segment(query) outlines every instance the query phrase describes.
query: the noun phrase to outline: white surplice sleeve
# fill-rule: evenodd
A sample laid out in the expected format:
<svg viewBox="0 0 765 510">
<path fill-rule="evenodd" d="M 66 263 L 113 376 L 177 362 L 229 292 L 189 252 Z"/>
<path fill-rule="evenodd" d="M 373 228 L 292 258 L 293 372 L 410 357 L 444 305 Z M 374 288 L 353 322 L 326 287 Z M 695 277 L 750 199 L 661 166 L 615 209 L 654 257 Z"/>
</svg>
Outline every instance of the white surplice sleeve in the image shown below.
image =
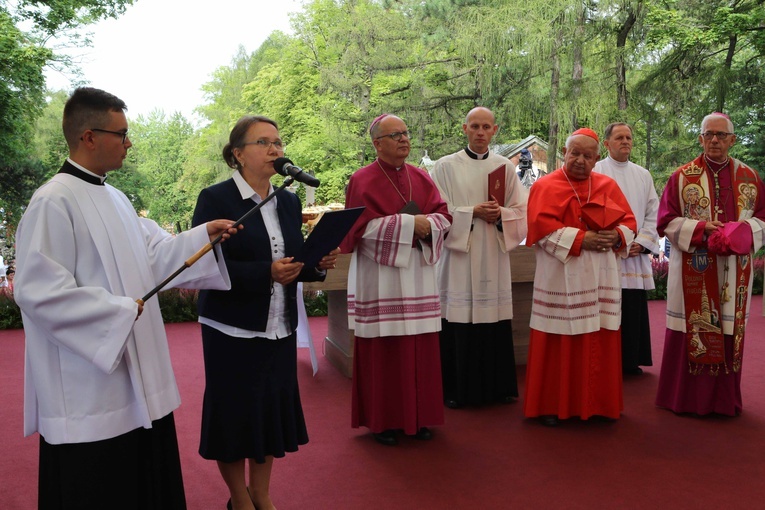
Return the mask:
<svg viewBox="0 0 765 510">
<path fill-rule="evenodd" d="M 752 230 L 753 240 L 753 251 L 756 253 L 765 243 L 765 222 L 764 222 L 758 218 L 751 218 L 746 220 L 746 221 L 750 226 Z"/>
<path fill-rule="evenodd" d="M 649 173 L 644 181 L 645 191 L 647 198 L 644 215 L 643 223 L 638 232 L 634 241 L 649 250 L 654 254 L 658 254 L 660 250 L 658 243 L 657 222 L 657 218 L 659 203 L 659 199 L 652 180 Z"/>
<path fill-rule="evenodd" d="M 423 260 L 427 265 L 435 265 L 443 250 L 445 234 L 449 231 L 450 223 L 442 214 L 434 213 L 427 215 L 431 228 L 431 242 L 413 243 L 415 221 L 414 216 L 407 214 L 397 214 L 374 219 L 369 221 L 357 247 L 359 254 L 373 260 L 377 263 L 386 266 L 404 268 L 408 267 L 412 250 L 421 249 Z"/>
<path fill-rule="evenodd" d="M 445 247 L 453 251 L 467 253 L 470 249 L 470 235 L 472 230 L 473 220 L 473 206 L 450 207 L 449 210 L 452 215 L 452 222 L 448 237 L 446 238 Z M 448 202 L 445 195 L 442 192 L 442 197 Z"/>
<path fill-rule="evenodd" d="M 205 223 L 175 236 L 172 236 L 153 221 L 145 218 L 140 219 L 152 271 L 157 285 L 180 268 L 179 260 L 188 259 L 192 254 L 190 247 L 201 249 L 210 243 Z M 230 289 L 230 282 L 219 242 L 214 248 L 203 256 L 169 283 L 165 288 L 183 288 L 225 290 Z"/>
<path fill-rule="evenodd" d="M 513 171 L 508 170 L 507 174 L 508 178 L 506 184 L 506 193 L 505 206 L 501 208 L 501 219 L 502 225 L 501 244 L 504 252 L 510 251 L 519 245 L 525 239 L 528 230 L 527 217 L 528 190 L 521 184 L 517 174 Z"/>
<path fill-rule="evenodd" d="M 570 253 L 580 229 L 569 227 L 564 227 L 552 232 L 537 242 L 537 245 L 546 252 L 564 264 L 569 261 L 572 257 Z"/>
<path fill-rule="evenodd" d="M 370 220 L 357 246 L 359 254 L 373 260 L 377 263 L 386 266 L 402 268 L 407 268 L 413 246 L 413 241 L 415 221 L 414 216 L 406 214 L 396 214 Z"/>
</svg>

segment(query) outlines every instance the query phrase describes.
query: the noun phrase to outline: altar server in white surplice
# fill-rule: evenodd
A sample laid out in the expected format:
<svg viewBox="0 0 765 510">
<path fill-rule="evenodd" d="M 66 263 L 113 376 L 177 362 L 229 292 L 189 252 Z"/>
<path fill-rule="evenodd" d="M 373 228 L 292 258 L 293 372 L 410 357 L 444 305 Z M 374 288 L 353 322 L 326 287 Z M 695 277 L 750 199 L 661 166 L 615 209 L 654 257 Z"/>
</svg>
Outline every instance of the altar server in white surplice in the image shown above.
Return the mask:
<svg viewBox="0 0 765 510">
<path fill-rule="evenodd" d="M 527 190 L 521 183 L 511 162 L 506 158 L 490 151 L 488 146 L 498 129 L 494 114 L 488 108 L 476 107 L 469 112 L 462 127 L 469 143 L 465 149 L 440 159 L 435 163 L 432 176 L 453 217 L 451 231 L 445 241 L 445 251 L 439 263 L 439 286 L 443 322 L 440 341 L 445 404 L 450 408 L 515 401 L 518 395 L 511 321 L 513 316 L 509 251 L 521 244 L 527 233 L 526 214 Z M 504 167 L 503 197 L 499 201 L 489 198 L 489 174 Z"/>
<path fill-rule="evenodd" d="M 173 414 L 180 403 L 157 297 L 140 306 L 137 301 L 221 232 L 226 238 L 235 231 L 228 220 L 217 220 L 173 237 L 152 221 L 139 217 L 124 194 L 104 182 L 106 172 L 120 168 L 131 144 L 127 134 L 126 105 L 121 99 L 95 88 L 78 88 L 64 107 L 63 129 L 70 153 L 60 172 L 36 191 L 17 229 L 17 270 L 14 295 L 21 309 L 26 337 L 24 434 L 40 433 L 39 508 L 116 509 L 186 509 Z M 223 259 L 208 253 L 171 283 L 175 286 L 227 289 L 230 285 Z"/>
<path fill-rule="evenodd" d="M 604 145 L 609 153 L 608 157 L 597 162 L 593 171 L 607 175 L 616 181 L 628 201 L 636 220 L 638 231 L 634 241 L 629 247 L 629 257 L 620 259 L 622 292 L 621 338 L 622 344 L 622 369 L 625 374 L 637 375 L 642 374 L 641 366 L 652 366 L 650 328 L 647 301 L 647 291 L 655 289 L 650 253 L 658 255 L 660 251 L 656 224 L 659 201 L 650 171 L 628 160 L 633 146 L 632 128 L 626 123 L 613 123 L 606 127 Z"/>
</svg>

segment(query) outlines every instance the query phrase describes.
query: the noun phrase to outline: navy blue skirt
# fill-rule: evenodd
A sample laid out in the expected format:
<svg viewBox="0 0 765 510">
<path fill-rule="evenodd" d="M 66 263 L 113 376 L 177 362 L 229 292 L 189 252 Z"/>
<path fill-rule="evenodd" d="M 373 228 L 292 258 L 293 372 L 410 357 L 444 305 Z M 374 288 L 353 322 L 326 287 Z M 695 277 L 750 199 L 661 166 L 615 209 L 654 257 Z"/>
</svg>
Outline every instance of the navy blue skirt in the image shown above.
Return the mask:
<svg viewBox="0 0 765 510">
<path fill-rule="evenodd" d="M 203 324 L 202 333 L 206 383 L 203 405 L 201 433 L 199 453 L 203 458 L 231 463 L 241 459 L 254 459 L 259 463 L 264 463 L 267 456 L 284 457 L 286 452 L 293 452 L 308 442 L 308 437 L 298 388 L 296 333 L 284 339 L 272 340 L 261 338 L 240 338 L 232 337 Z"/>
</svg>

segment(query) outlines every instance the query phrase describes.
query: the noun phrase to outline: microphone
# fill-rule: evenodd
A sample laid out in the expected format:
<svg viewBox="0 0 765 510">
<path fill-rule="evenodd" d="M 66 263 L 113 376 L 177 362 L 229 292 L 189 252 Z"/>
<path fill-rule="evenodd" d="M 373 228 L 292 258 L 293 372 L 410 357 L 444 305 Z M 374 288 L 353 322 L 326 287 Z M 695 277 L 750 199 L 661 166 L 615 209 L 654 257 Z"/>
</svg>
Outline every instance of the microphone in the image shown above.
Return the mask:
<svg viewBox="0 0 765 510">
<path fill-rule="evenodd" d="M 291 177 L 296 181 L 301 182 L 308 186 L 316 188 L 320 186 L 320 180 L 304 171 L 300 168 L 294 165 L 290 159 L 283 157 L 279 157 L 273 163 L 275 171 L 279 174 L 286 177 Z"/>
</svg>

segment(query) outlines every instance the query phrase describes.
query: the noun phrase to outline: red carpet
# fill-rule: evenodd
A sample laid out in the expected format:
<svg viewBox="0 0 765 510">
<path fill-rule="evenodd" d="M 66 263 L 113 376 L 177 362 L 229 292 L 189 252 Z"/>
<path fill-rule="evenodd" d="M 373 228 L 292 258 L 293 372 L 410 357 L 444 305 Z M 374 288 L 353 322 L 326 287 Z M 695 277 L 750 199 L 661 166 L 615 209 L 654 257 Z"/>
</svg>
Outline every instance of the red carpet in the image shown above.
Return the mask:
<svg viewBox="0 0 765 510">
<path fill-rule="evenodd" d="M 428 443 L 403 438 L 399 447 L 385 447 L 374 442 L 364 429 L 350 429 L 350 381 L 340 375 L 320 356 L 320 372 L 312 378 L 307 349 L 299 350 L 299 376 L 311 443 L 275 463 L 271 494 L 278 509 L 405 509 L 612 508 L 628 509 L 689 508 L 757 508 L 765 498 L 765 369 L 765 347 L 761 342 L 765 319 L 761 316 L 762 296 L 754 297 L 748 330 L 743 380 L 744 414 L 737 418 L 693 418 L 676 416 L 653 405 L 662 353 L 665 302 L 651 302 L 654 365 L 642 376 L 626 378 L 624 386 L 625 412 L 616 423 L 570 421 L 553 430 L 523 418 L 521 403 L 470 410 L 446 410 L 446 425 L 435 430 L 436 437 Z M 197 455 L 201 401 L 204 382 L 199 325 L 192 323 L 167 326 L 183 404 L 176 414 L 189 510 L 224 510 L 228 494 L 214 464 Z M 36 508 L 38 437 L 22 438 L 23 333 L 19 331 L 0 332 L 0 419 L 4 433 L 0 461 L 0 510 L 30 510 Z M 326 318 L 310 319 L 315 339 L 325 337 Z M 524 367 L 519 367 L 519 381 L 523 392 Z M 115 481 L 115 491 L 130 490 Z"/>
</svg>

